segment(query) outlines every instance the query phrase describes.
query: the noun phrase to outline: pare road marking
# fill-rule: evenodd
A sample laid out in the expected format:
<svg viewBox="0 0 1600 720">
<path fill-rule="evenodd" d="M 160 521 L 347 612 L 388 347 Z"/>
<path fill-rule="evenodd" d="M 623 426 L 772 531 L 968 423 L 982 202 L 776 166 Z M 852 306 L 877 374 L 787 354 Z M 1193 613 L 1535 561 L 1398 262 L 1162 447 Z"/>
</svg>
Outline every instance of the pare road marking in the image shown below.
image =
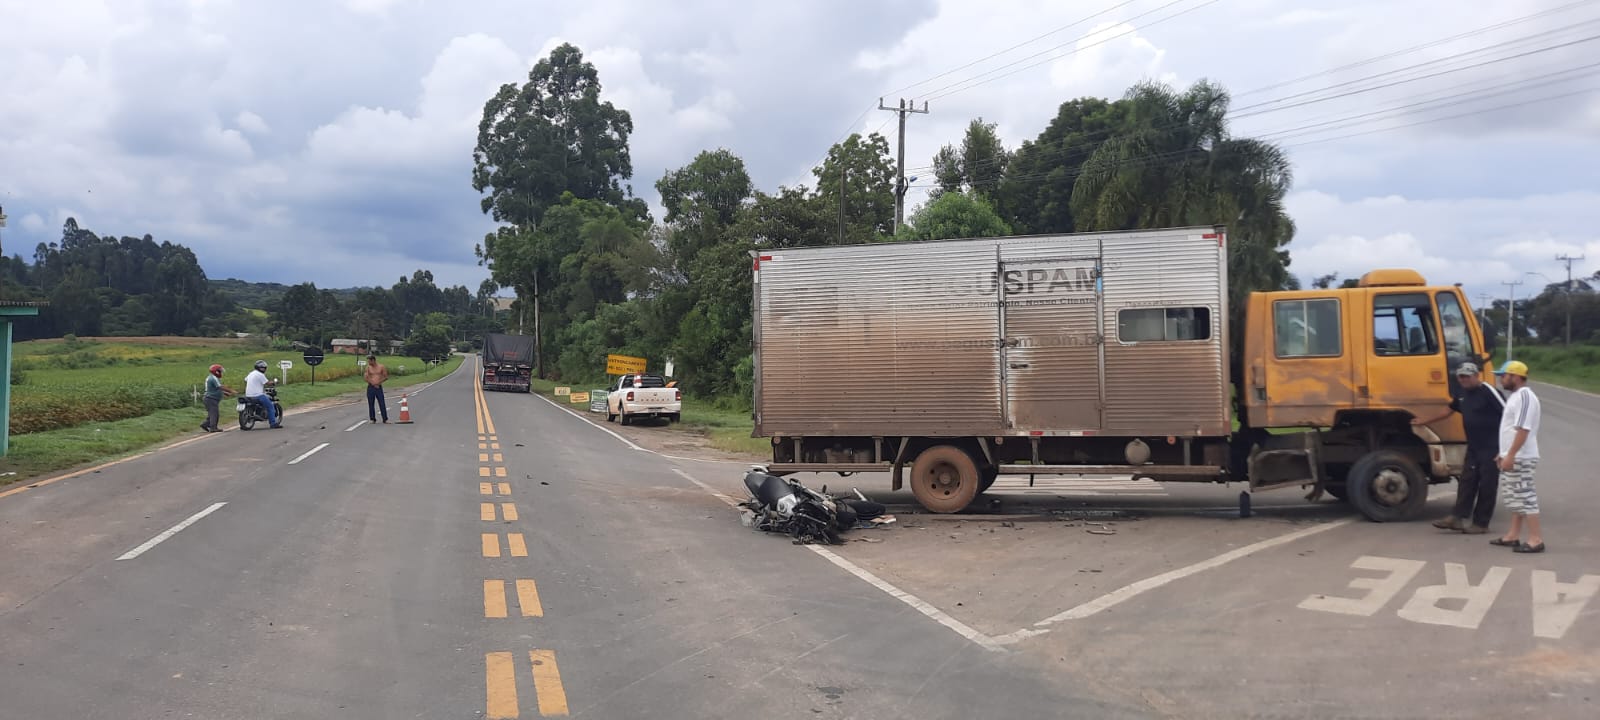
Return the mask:
<svg viewBox="0 0 1600 720">
<path fill-rule="evenodd" d="M 1407 601 L 1396 610 L 1396 616 L 1412 622 L 1468 629 L 1478 629 L 1514 572 L 1510 567 L 1492 566 L 1475 580 L 1464 564 L 1443 562 L 1443 583 L 1418 586 Z M 1429 563 L 1423 561 L 1362 555 L 1350 567 L 1366 574 L 1351 579 L 1347 588 L 1362 592 L 1358 596 L 1310 595 L 1297 605 L 1301 609 L 1365 617 L 1376 614 L 1402 593 Z M 1576 622 L 1589 602 L 1600 590 L 1600 575 L 1586 574 L 1571 582 L 1562 582 L 1554 571 L 1532 570 L 1529 576 L 1533 636 L 1545 639 L 1562 639 Z"/>
</svg>

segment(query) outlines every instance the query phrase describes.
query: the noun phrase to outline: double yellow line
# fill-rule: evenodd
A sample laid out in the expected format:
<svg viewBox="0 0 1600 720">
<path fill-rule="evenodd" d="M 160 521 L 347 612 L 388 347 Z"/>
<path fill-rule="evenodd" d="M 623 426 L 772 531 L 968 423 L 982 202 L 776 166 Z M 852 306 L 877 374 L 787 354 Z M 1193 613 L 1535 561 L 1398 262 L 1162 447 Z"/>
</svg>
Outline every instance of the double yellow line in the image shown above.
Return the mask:
<svg viewBox="0 0 1600 720">
<path fill-rule="evenodd" d="M 486 716 L 492 720 L 520 718 L 515 652 L 486 652 L 485 661 L 486 695 Z M 554 650 L 532 649 L 527 654 L 539 714 L 543 716 L 564 716 L 570 713 Z M 478 444 L 478 478 L 508 478 L 495 426 L 481 384 L 482 366 L 480 358 L 478 377 L 473 383 Z M 479 496 L 497 496 L 497 502 L 479 502 L 480 521 L 512 523 L 521 519 L 512 497 L 512 487 L 509 481 L 479 481 Z M 509 620 L 511 616 L 507 593 L 508 580 L 488 579 L 483 582 L 484 614 L 485 619 Z M 519 618 L 543 618 L 544 610 L 535 581 L 531 579 L 518 579 L 508 582 L 515 592 Z M 509 532 L 505 534 L 504 550 L 512 558 L 528 557 L 528 550 L 523 533 Z M 502 558 L 502 536 L 498 533 L 481 533 L 482 555 L 486 558 Z"/>
</svg>

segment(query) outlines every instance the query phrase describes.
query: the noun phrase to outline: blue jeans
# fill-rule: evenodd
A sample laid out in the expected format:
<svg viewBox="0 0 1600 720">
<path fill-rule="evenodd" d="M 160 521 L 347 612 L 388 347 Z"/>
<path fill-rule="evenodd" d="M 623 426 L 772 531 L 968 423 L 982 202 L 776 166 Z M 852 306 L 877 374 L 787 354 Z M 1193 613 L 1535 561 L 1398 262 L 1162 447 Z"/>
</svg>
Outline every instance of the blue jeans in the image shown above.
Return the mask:
<svg viewBox="0 0 1600 720">
<path fill-rule="evenodd" d="M 276 407 L 273 399 L 269 396 L 264 394 L 248 398 L 252 401 L 263 406 L 265 409 L 269 425 L 275 427 L 280 423 L 276 413 Z"/>
<path fill-rule="evenodd" d="M 378 422 L 378 417 L 374 413 L 374 404 L 381 411 L 383 422 L 388 422 L 387 408 L 382 386 L 375 386 L 369 385 L 367 391 L 367 398 L 369 410 L 369 420 L 373 422 Z"/>
</svg>

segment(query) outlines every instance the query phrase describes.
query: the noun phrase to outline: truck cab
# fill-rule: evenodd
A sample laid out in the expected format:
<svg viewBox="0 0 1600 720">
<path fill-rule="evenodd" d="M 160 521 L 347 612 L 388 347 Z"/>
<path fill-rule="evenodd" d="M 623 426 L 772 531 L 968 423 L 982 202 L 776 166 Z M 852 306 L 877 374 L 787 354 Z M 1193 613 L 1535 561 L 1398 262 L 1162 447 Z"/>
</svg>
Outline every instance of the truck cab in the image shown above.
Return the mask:
<svg viewBox="0 0 1600 720">
<path fill-rule="evenodd" d="M 1410 420 L 1440 414 L 1458 388 L 1454 370 L 1466 361 L 1478 364 L 1492 384 L 1488 363 L 1491 347 L 1459 286 L 1431 286 L 1414 270 L 1390 269 L 1368 272 L 1355 287 L 1251 294 L 1247 308 L 1240 397 L 1239 435 L 1257 451 L 1248 453 L 1250 483 L 1255 489 L 1306 482 L 1351 502 L 1373 519 L 1410 517 L 1425 503 L 1427 482 L 1444 482 L 1460 473 L 1465 459 L 1465 434 L 1459 415 L 1430 427 L 1412 427 Z"/>
</svg>

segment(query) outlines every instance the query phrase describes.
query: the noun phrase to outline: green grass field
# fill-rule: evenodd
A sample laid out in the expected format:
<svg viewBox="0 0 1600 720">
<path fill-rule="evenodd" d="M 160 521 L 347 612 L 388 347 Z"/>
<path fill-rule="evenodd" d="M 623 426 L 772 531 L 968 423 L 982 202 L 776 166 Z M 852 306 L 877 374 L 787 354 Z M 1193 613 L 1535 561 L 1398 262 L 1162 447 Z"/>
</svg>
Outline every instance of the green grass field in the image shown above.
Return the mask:
<svg viewBox="0 0 1600 720">
<path fill-rule="evenodd" d="M 764 456 L 770 454 L 770 442 L 763 438 L 751 438 L 753 424 L 750 411 L 729 408 L 726 403 L 714 399 L 710 401 L 698 399 L 687 393 L 684 398 L 681 422 L 676 426 L 682 430 L 705 436 L 713 447 L 726 452 Z M 554 395 L 555 382 L 535 379 L 533 383 L 533 391 L 559 401 L 566 401 Z M 578 385 L 560 384 L 581 391 L 604 387 L 606 382 Z M 601 414 L 598 419 L 605 420 Z"/>
<path fill-rule="evenodd" d="M 1534 345 L 1528 346 L 1519 344 L 1514 351 L 1515 358 L 1528 364 L 1531 377 L 1535 382 L 1543 382 L 1593 393 L 1600 393 L 1600 346 L 1576 345 L 1571 347 Z M 1496 362 L 1504 362 L 1503 348 L 1497 355 Z"/>
<path fill-rule="evenodd" d="M 244 342 L 160 338 L 148 342 L 44 341 L 17 344 L 14 362 L 23 380 L 12 388 L 11 450 L 0 460 L 0 473 L 17 473 L 0 477 L 0 485 L 88 463 L 113 459 L 190 432 L 197 433 L 205 410 L 193 393 L 202 387 L 210 363 L 221 363 L 227 369 L 223 379 L 226 386 L 238 390 L 255 359 L 265 359 L 271 366 L 270 377 L 281 377 L 276 362 L 287 359 L 296 362 L 278 396 L 286 408 L 361 390 L 363 386 L 355 356 L 330 356 L 317 371 L 317 384 L 311 385 L 311 373 L 297 352 L 256 350 Z M 390 387 L 404 387 L 440 377 L 459 366 L 460 357 L 432 370 L 417 358 L 385 357 L 382 361 L 391 368 Z M 225 403 L 222 419 L 225 425 L 232 415 Z"/>
</svg>

